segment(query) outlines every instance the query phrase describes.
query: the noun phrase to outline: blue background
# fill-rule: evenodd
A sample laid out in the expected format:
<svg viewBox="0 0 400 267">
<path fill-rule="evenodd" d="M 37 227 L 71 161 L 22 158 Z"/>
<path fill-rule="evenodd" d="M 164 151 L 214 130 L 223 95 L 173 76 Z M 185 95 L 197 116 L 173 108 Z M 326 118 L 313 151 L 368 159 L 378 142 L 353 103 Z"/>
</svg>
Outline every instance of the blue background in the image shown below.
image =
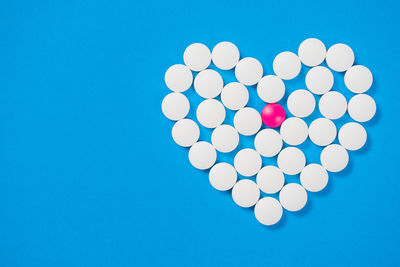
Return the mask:
<svg viewBox="0 0 400 267">
<path fill-rule="evenodd" d="M 6 1 L 0 3 L 0 266 L 322 266 L 398 266 L 400 229 L 399 128 L 399 39 L 400 5 L 394 1 L 212 1 L 77 1 Z M 360 151 L 350 153 L 350 164 L 344 172 L 330 175 L 329 185 L 324 192 L 309 195 L 309 202 L 303 211 L 296 213 L 285 212 L 279 225 L 269 228 L 257 223 L 252 210 L 240 208 L 234 204 L 229 193 L 216 191 L 209 185 L 207 172 L 196 170 L 188 162 L 186 149 L 176 146 L 170 135 L 172 124 L 161 114 L 161 100 L 169 92 L 164 83 L 164 73 L 170 65 L 183 62 L 182 57 L 185 47 L 194 42 L 203 42 L 211 48 L 220 41 L 229 40 L 238 46 L 243 56 L 254 56 L 262 62 L 266 74 L 272 74 L 272 60 L 279 52 L 287 50 L 296 52 L 299 44 L 308 37 L 318 37 L 329 47 L 338 42 L 345 42 L 354 49 L 357 63 L 368 66 L 374 74 L 374 86 L 369 92 L 377 102 L 378 112 L 375 118 L 365 125 L 368 132 L 368 144 Z M 309 162 L 318 162 L 319 148 L 307 142 L 303 146 Z M 304 74 L 308 68 L 303 68 L 300 78 L 286 83 L 287 92 L 304 87 Z M 263 104 L 256 96 L 254 87 L 249 87 L 251 97 L 250 104 L 261 110 Z M 343 91 L 343 74 L 335 74 L 335 90 Z M 193 88 L 186 92 L 193 102 L 191 117 L 200 99 L 194 95 Z M 222 73 L 226 82 L 234 79 L 231 70 Z M 242 138 L 241 147 L 252 146 L 250 139 Z M 209 140 L 210 132 L 202 128 L 202 139 Z M 219 160 L 231 161 L 232 155 L 218 155 Z M 288 182 L 298 181 L 298 177 L 287 177 Z M 231 122 L 233 113 L 228 113 L 227 123 Z"/>
</svg>

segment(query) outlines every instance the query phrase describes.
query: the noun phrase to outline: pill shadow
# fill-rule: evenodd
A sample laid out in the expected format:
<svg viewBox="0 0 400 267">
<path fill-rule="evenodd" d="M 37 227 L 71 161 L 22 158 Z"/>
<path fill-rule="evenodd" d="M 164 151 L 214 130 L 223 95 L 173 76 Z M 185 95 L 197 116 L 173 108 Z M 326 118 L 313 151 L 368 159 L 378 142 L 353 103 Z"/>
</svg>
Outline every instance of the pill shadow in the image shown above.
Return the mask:
<svg viewBox="0 0 400 267">
<path fill-rule="evenodd" d="M 373 83 L 372 84 L 368 91 L 366 93 L 370 94 L 371 95 L 375 94 L 379 84 L 379 80 L 378 80 L 374 77 Z"/>
<path fill-rule="evenodd" d="M 347 165 L 344 170 L 341 171 L 336 173 L 329 173 L 333 176 L 336 177 L 340 177 L 340 178 L 348 176 L 351 174 L 354 168 L 354 164 L 352 160 L 350 158 L 349 161 Z"/>
<path fill-rule="evenodd" d="M 333 177 L 328 173 L 329 176 L 327 185 L 326 186 L 324 189 L 318 192 L 308 192 L 309 195 L 310 193 L 312 197 L 315 197 L 320 198 L 325 197 L 331 193 L 333 189 L 334 183 L 334 179 L 332 179 Z"/>
<path fill-rule="evenodd" d="M 372 137 L 371 136 L 367 136 L 367 140 L 363 147 L 361 149 L 353 151 L 348 151 L 351 153 L 349 154 L 361 155 L 365 154 L 369 152 L 373 144 L 373 142 L 374 142 Z"/>
<path fill-rule="evenodd" d="M 382 111 L 377 106 L 376 112 L 374 116 L 371 120 L 368 121 L 363 123 L 365 127 L 374 127 L 381 119 L 381 115 L 382 117 L 381 113 Z"/>
<path fill-rule="evenodd" d="M 301 210 L 294 212 L 291 213 L 294 214 L 296 216 L 302 217 L 307 216 L 310 212 L 312 208 L 312 200 L 308 197 L 306 205 Z"/>
<path fill-rule="evenodd" d="M 272 225 L 268 225 L 260 224 L 262 227 L 263 228 L 270 231 L 278 231 L 282 229 L 287 223 L 287 218 L 285 210 L 284 210 L 281 218 L 276 224 Z"/>
</svg>

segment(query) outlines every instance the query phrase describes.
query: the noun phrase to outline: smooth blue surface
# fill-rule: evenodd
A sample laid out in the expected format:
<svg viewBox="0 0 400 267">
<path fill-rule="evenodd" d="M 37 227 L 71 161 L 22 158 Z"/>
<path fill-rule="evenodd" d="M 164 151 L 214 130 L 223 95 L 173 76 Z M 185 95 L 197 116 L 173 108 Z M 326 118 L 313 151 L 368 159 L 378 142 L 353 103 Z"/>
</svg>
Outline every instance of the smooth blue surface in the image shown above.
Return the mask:
<svg viewBox="0 0 400 267">
<path fill-rule="evenodd" d="M 300 1 L 296 2 L 272 1 L 83 1 L 1 1 L 0 9 L 0 266 L 324 266 L 395 266 L 399 264 L 400 215 L 399 134 L 399 4 L 394 1 Z M 296 52 L 301 41 L 309 37 L 319 37 L 327 46 L 344 41 L 355 50 L 357 62 L 370 67 L 375 77 L 374 86 L 370 92 L 376 100 L 379 112 L 374 120 L 367 124 L 368 144 L 362 151 L 350 153 L 351 165 L 341 174 L 331 175 L 328 188 L 320 194 L 309 194 L 310 200 L 304 211 L 297 214 L 285 212 L 282 223 L 269 229 L 256 222 L 252 209 L 242 209 L 235 205 L 229 193 L 218 192 L 209 185 L 207 173 L 190 167 L 186 150 L 177 146 L 170 136 L 172 122 L 163 117 L 160 106 L 163 97 L 169 92 L 163 81 L 165 71 L 170 65 L 183 62 L 182 55 L 186 46 L 194 42 L 202 42 L 211 47 L 220 41 L 230 40 L 238 46 L 243 56 L 254 56 L 261 61 L 267 74 L 272 74 L 272 60 L 277 53 L 286 50 Z M 320 149 L 306 144 L 308 162 L 317 162 Z M 300 79 L 286 83 L 289 92 L 305 85 Z M 256 97 L 254 88 L 249 88 L 252 97 L 251 104 L 260 109 L 263 105 Z M 337 91 L 343 89 L 342 75 L 335 75 Z M 195 103 L 199 102 L 192 89 L 187 93 Z M 224 72 L 224 80 L 233 79 L 232 72 Z M 209 131 L 202 131 L 202 137 L 209 138 Z M 296 181 L 299 177 L 289 177 L 288 181 Z M 251 144 L 245 138 L 243 144 Z"/>
</svg>

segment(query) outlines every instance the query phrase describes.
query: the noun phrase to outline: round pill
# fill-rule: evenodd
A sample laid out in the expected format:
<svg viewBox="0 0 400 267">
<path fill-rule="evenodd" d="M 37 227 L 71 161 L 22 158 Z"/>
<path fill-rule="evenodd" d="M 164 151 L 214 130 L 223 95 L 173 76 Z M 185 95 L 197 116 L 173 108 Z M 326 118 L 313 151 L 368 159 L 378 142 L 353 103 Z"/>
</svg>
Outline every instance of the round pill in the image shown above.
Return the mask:
<svg viewBox="0 0 400 267">
<path fill-rule="evenodd" d="M 336 119 L 340 118 L 346 113 L 347 109 L 347 101 L 345 97 L 340 93 L 336 91 L 330 91 L 325 94 L 320 98 L 319 103 L 319 109 L 322 115 L 327 118 L 330 119 Z"/>
<path fill-rule="evenodd" d="M 303 89 L 300 89 L 295 91 L 289 95 L 287 102 L 287 107 L 291 114 L 297 117 L 306 117 L 310 115 L 314 110 L 316 104 L 314 96 L 308 91 Z"/>
<path fill-rule="evenodd" d="M 169 67 L 165 74 L 165 82 L 168 88 L 173 91 L 177 92 L 181 92 L 185 91 L 191 87 L 193 80 L 193 75 L 189 68 L 187 66 L 180 64 L 176 64 L 170 67 Z"/>
<path fill-rule="evenodd" d="M 223 80 L 220 74 L 214 70 L 210 69 L 206 69 L 198 73 L 194 81 L 194 88 L 198 95 L 199 95 L 204 98 L 213 98 L 219 95 L 221 92 L 223 88 Z"/>
<path fill-rule="evenodd" d="M 322 41 L 318 39 L 314 38 L 310 38 L 305 40 L 300 44 L 298 51 L 299 58 L 303 64 L 307 66 L 312 67 L 319 65 L 325 60 L 326 54 L 326 48 Z"/>
<path fill-rule="evenodd" d="M 370 89 L 372 85 L 373 81 L 373 77 L 371 72 L 367 67 L 360 65 L 354 65 L 356 66 L 352 66 L 349 70 L 347 70 L 344 77 L 344 81 L 346 86 L 351 92 L 359 94 L 359 93 L 363 93 Z"/>
<path fill-rule="evenodd" d="M 362 148 L 366 142 L 367 138 L 367 133 L 363 126 L 361 124 L 353 122 L 350 122 L 345 124 L 340 128 L 338 136 L 339 142 L 342 146 L 348 150 L 354 151 Z"/>
<path fill-rule="evenodd" d="M 246 87 L 242 84 L 238 82 L 231 82 L 224 86 L 221 93 L 221 100 L 222 102 L 225 106 L 226 107 L 231 110 L 238 110 L 244 107 L 245 107 L 248 102 L 249 98 L 249 93 Z"/>
<path fill-rule="evenodd" d="M 307 201 L 307 193 L 305 189 L 300 185 L 295 183 L 289 183 L 284 186 L 280 192 L 279 197 L 280 202 L 283 207 L 284 208 L 289 211 L 295 212 L 300 210 L 306 205 Z"/>
<path fill-rule="evenodd" d="M 235 184 L 237 180 L 237 175 L 236 171 L 232 165 L 224 162 L 215 165 L 210 169 L 209 176 L 209 180 L 211 185 L 216 189 L 220 191 L 226 191 L 232 188 Z"/>
<path fill-rule="evenodd" d="M 295 117 L 293 117 L 286 119 L 282 124 L 280 129 L 280 133 L 282 138 L 287 144 L 295 146 L 302 144 L 307 138 L 308 136 L 308 127 L 305 121 L 299 118 Z"/>
<path fill-rule="evenodd" d="M 282 207 L 278 200 L 274 198 L 270 197 L 264 197 L 257 202 L 254 211 L 256 219 L 262 224 L 268 226 L 273 225 L 280 221 L 281 217 L 282 217 L 283 211 Z"/>
<path fill-rule="evenodd" d="M 275 128 L 280 126 L 284 121 L 286 117 L 286 114 L 284 108 L 280 105 L 276 103 L 270 103 L 272 104 L 267 104 L 263 109 L 261 113 L 261 116 L 263 123 L 269 127 Z"/>
<path fill-rule="evenodd" d="M 234 43 L 224 41 L 219 43 L 213 48 L 211 57 L 213 62 L 215 66 L 223 70 L 228 70 L 234 68 L 237 64 L 239 60 L 240 56 L 238 48 L 233 44 Z"/>
<path fill-rule="evenodd" d="M 300 175 L 300 181 L 303 187 L 307 190 L 311 192 L 318 192 L 324 189 L 326 186 L 328 182 L 328 174 L 326 170 L 319 164 L 308 164 L 302 171 Z"/>
<path fill-rule="evenodd" d="M 260 156 L 258 152 L 252 149 L 247 148 L 241 150 L 235 155 L 234 160 L 234 166 L 238 173 L 244 176 L 249 177 L 257 174 L 260 169 L 261 169 L 262 161 Z"/>
<path fill-rule="evenodd" d="M 207 128 L 214 128 L 222 124 L 225 118 L 226 113 L 222 103 L 215 99 L 206 99 L 200 103 L 197 109 L 196 114 L 198 120 L 200 124 Z"/>
<path fill-rule="evenodd" d="M 274 166 L 269 165 L 262 168 L 258 173 L 256 179 L 257 184 L 262 191 L 268 194 L 272 194 L 276 193 L 280 191 L 284 184 L 285 178 L 284 180 L 284 175 L 280 169 Z"/>
<path fill-rule="evenodd" d="M 340 43 L 334 45 L 328 49 L 326 56 L 326 62 L 329 67 L 333 70 L 339 72 L 343 72 L 347 70 L 353 65 L 355 58 L 353 50 L 347 45 L 345 44 Z"/>
<path fill-rule="evenodd" d="M 320 160 L 323 167 L 327 170 L 331 172 L 339 172 L 343 170 L 347 165 L 349 160 L 349 156 L 348 153 L 345 148 L 340 145 L 336 144 L 331 144 L 323 149 L 320 156 Z"/>
<path fill-rule="evenodd" d="M 176 143 L 177 144 L 183 147 L 188 147 L 192 145 L 197 142 L 199 138 L 200 132 L 199 125 L 198 127 L 197 123 L 190 119 L 182 119 L 175 123 L 172 129 L 172 135 L 173 139 Z"/>
<path fill-rule="evenodd" d="M 213 166 L 216 160 L 217 154 L 215 149 L 210 143 L 203 141 L 199 141 L 191 146 L 189 150 L 189 160 L 192 165 L 196 168 L 202 170 L 208 169 Z"/>
<path fill-rule="evenodd" d="M 189 101 L 186 96 L 180 93 L 173 92 L 164 97 L 163 101 L 162 102 L 162 111 L 165 116 L 169 119 L 175 121 L 183 119 L 188 113 L 190 108 L 190 104 Z"/>
<path fill-rule="evenodd" d="M 364 94 L 359 94 L 354 96 L 350 99 L 350 100 L 348 104 L 348 112 L 351 118 L 359 122 L 364 122 L 368 121 L 373 118 L 376 112 L 376 104 L 373 98 L 368 95 Z"/>
<path fill-rule="evenodd" d="M 235 203 L 241 207 L 247 208 L 255 205 L 259 199 L 260 195 L 260 192 L 256 183 L 251 180 L 247 179 L 243 179 L 243 180 L 238 181 L 234 186 L 232 190 L 232 197 Z"/>
<path fill-rule="evenodd" d="M 309 129 L 309 137 L 311 141 L 315 144 L 319 146 L 326 146 L 332 143 L 335 139 L 337 134 L 337 130 L 335 125 L 331 120 L 324 118 L 320 118 L 316 119 L 310 124 Z"/>
<path fill-rule="evenodd" d="M 254 109 L 249 107 L 245 107 L 237 111 L 234 117 L 234 121 L 233 122 L 234 126 L 239 133 L 246 136 L 250 136 L 256 134 L 259 130 L 261 128 L 262 120 L 261 122 L 261 117 L 257 110 Z"/>
<path fill-rule="evenodd" d="M 283 97 L 285 93 L 285 86 L 283 81 L 278 77 L 274 75 L 268 75 L 264 77 L 258 82 L 257 87 L 257 91 L 258 95 L 264 102 L 269 103 L 275 103 L 281 100 Z"/>
<path fill-rule="evenodd" d="M 307 88 L 313 93 L 317 95 L 321 95 L 327 93 L 332 87 L 334 82 L 334 78 L 332 72 L 327 68 L 323 66 L 318 66 L 310 69 L 307 74 L 305 79 Z"/>
<path fill-rule="evenodd" d="M 300 72 L 301 68 L 301 64 L 300 60 L 297 55 L 291 52 L 285 51 L 287 52 L 282 52 L 276 56 L 273 62 L 273 69 L 276 75 L 280 78 L 286 80 L 290 80 L 296 77 L 297 77 Z"/>
<path fill-rule="evenodd" d="M 306 159 L 304 153 L 299 149 L 295 147 L 287 147 L 282 150 L 279 154 L 277 160 L 278 165 L 282 172 L 289 175 L 295 175 L 301 172 L 305 165 L 306 161 Z"/>
<path fill-rule="evenodd" d="M 283 143 L 280 134 L 276 131 L 272 129 L 264 129 L 257 133 L 254 140 L 254 146 L 258 153 L 265 157 L 272 157 L 278 154 L 282 148 Z"/>
<path fill-rule="evenodd" d="M 235 68 L 235 75 L 238 81 L 245 85 L 254 85 L 258 83 L 261 78 L 263 74 L 263 68 L 261 64 L 257 59 L 251 57 L 247 57 L 242 59 L 241 59 L 238 63 Z"/>
<path fill-rule="evenodd" d="M 184 54 L 184 61 L 186 66 L 190 69 L 194 71 L 201 71 L 205 69 L 210 65 L 211 61 L 211 53 L 208 47 L 201 43 L 195 43 L 190 45 L 185 49 Z"/>
<path fill-rule="evenodd" d="M 212 143 L 217 150 L 224 153 L 230 152 L 234 150 L 237 146 L 239 142 L 239 135 L 235 128 L 230 125 L 224 124 L 223 124 L 214 129 L 213 134 L 212 132 L 211 139 Z"/>
</svg>

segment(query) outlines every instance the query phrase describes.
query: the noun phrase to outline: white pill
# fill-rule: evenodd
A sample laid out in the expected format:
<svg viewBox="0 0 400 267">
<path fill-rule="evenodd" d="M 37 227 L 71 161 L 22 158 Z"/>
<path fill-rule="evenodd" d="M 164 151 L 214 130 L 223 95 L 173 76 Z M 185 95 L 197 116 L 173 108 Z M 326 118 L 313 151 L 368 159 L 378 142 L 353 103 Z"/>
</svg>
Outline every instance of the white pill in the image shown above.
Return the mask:
<svg viewBox="0 0 400 267">
<path fill-rule="evenodd" d="M 208 169 L 213 166 L 216 160 L 217 154 L 215 148 L 209 143 L 204 141 L 200 141 L 194 144 L 193 144 L 189 150 L 189 160 L 192 165 L 196 168 L 202 170 Z"/>
<path fill-rule="evenodd" d="M 254 211 L 256 219 L 262 224 L 268 226 L 273 225 L 280 221 L 281 217 L 282 217 L 283 211 L 282 207 L 278 200 L 274 198 L 270 197 L 264 197 L 257 202 Z"/>
<path fill-rule="evenodd" d="M 345 44 L 340 43 L 334 45 L 328 49 L 326 56 L 326 61 L 328 66 L 333 70 L 339 72 L 343 72 L 347 70 L 353 65 L 355 58 L 353 50 L 347 45 Z"/>
<path fill-rule="evenodd" d="M 180 64 L 176 64 L 170 67 L 169 67 L 165 74 L 165 82 L 168 88 L 173 91 L 177 92 L 181 92 L 185 91 L 191 87 L 193 80 L 193 75 L 189 68 L 187 66 Z"/>
<path fill-rule="evenodd" d="M 195 43 L 190 45 L 185 49 L 184 54 L 184 61 L 186 66 L 190 69 L 194 71 L 201 71 L 205 69 L 210 65 L 211 61 L 211 53 L 208 47 L 201 43 Z"/>
<path fill-rule="evenodd" d="M 307 201 L 307 193 L 305 189 L 300 185 L 295 183 L 289 183 L 284 186 L 280 192 L 279 197 L 280 202 L 283 207 L 287 210 L 293 212 L 301 210 L 306 205 Z"/>
<path fill-rule="evenodd" d="M 257 174 L 260 169 L 261 169 L 262 161 L 260 156 L 258 152 L 252 149 L 247 148 L 241 150 L 235 155 L 234 160 L 234 166 L 238 173 L 244 176 L 249 177 Z"/>
<path fill-rule="evenodd" d="M 306 161 L 306 159 L 304 153 L 299 149 L 295 147 L 287 147 L 282 150 L 279 154 L 277 160 L 278 165 L 282 172 L 289 175 L 295 175 L 301 172 L 305 165 Z"/>
<path fill-rule="evenodd" d="M 190 108 L 190 104 L 189 101 L 186 96 L 180 93 L 173 92 L 164 97 L 163 101 L 162 102 L 162 111 L 165 116 L 169 119 L 175 121 L 183 119 L 188 113 Z"/>
<path fill-rule="evenodd" d="M 239 142 L 239 135 L 236 129 L 230 125 L 224 124 L 223 124 L 214 129 L 213 134 L 212 132 L 211 139 L 212 143 L 217 150 L 224 153 L 230 152 L 234 150 L 237 146 Z"/>
<path fill-rule="evenodd" d="M 200 124 L 207 128 L 214 128 L 222 124 L 225 118 L 226 112 L 224 107 L 221 102 L 215 99 L 206 99 L 200 103 L 197 109 L 196 114 L 198 120 Z"/>
<path fill-rule="evenodd" d="M 305 121 L 299 118 L 295 117 L 291 117 L 291 118 L 286 119 L 282 124 L 280 128 L 280 133 L 282 138 L 287 144 L 295 146 L 302 144 L 307 138 L 308 136 L 308 127 Z"/>
<path fill-rule="evenodd" d="M 257 85 L 257 91 L 258 95 L 264 102 L 269 103 L 275 103 L 281 100 L 283 97 L 285 93 L 285 86 L 283 81 L 278 77 L 274 75 L 267 75 L 262 78 Z"/>
<path fill-rule="evenodd" d="M 348 150 L 352 151 L 357 150 L 361 148 L 365 145 L 367 138 L 367 133 L 363 126 L 361 124 L 353 122 L 350 122 L 345 124 L 340 128 L 338 136 L 339 142 L 342 146 Z"/>
<path fill-rule="evenodd" d="M 326 48 L 322 41 L 318 39 L 314 38 L 310 38 L 305 40 L 300 44 L 298 51 L 298 54 L 300 59 L 303 64 L 307 66 L 312 67 L 319 65 L 325 60 L 326 54 Z"/>
<path fill-rule="evenodd" d="M 199 138 L 200 132 L 199 125 L 198 127 L 197 123 L 190 119 L 182 119 L 175 123 L 172 129 L 172 136 L 174 141 L 179 145 L 183 147 L 188 147 L 192 145 L 197 142 Z"/>
<path fill-rule="evenodd" d="M 238 181 L 234 186 L 232 190 L 232 196 L 235 203 L 241 207 L 247 208 L 255 205 L 259 199 L 260 195 L 260 192 L 256 183 L 248 179 L 245 179 Z"/>
<path fill-rule="evenodd" d="M 351 92 L 356 93 L 363 93 L 370 89 L 372 85 L 373 81 L 373 77 L 371 72 L 367 67 L 360 65 L 354 65 L 356 66 L 352 66 L 349 70 L 347 70 L 344 77 L 344 81 L 346 86 Z"/>
<path fill-rule="evenodd" d="M 326 146 L 332 143 L 335 139 L 337 134 L 337 130 L 335 125 L 331 120 L 324 118 L 320 118 L 316 119 L 310 124 L 309 129 L 309 137 L 311 141 L 315 144 L 319 146 Z"/>
<path fill-rule="evenodd" d="M 280 191 L 284 184 L 285 178 L 284 180 L 284 175 L 280 169 L 274 166 L 269 165 L 262 168 L 258 173 L 256 179 L 257 184 L 262 191 L 268 194 L 272 194 L 276 193 Z"/>
<path fill-rule="evenodd" d="M 237 64 L 239 60 L 240 56 L 238 48 L 233 44 L 234 43 L 224 41 L 219 43 L 213 48 L 212 53 L 212 60 L 215 66 L 223 70 L 228 70 L 234 68 Z"/>
<path fill-rule="evenodd" d="M 253 135 L 257 133 L 261 127 L 262 122 L 261 117 L 257 110 L 254 109 L 249 107 L 245 107 L 237 111 L 234 117 L 234 126 L 240 134 L 247 136 L 249 136 Z"/>
<path fill-rule="evenodd" d="M 348 112 L 351 118 L 359 122 L 364 122 L 368 121 L 373 118 L 376 112 L 376 104 L 373 98 L 368 95 L 364 94 L 360 94 L 353 96 L 350 100 L 348 106 Z"/>
<path fill-rule="evenodd" d="M 347 165 L 349 160 L 349 156 L 348 153 L 345 148 L 340 145 L 336 144 L 331 144 L 323 149 L 320 156 L 320 160 L 323 167 L 327 170 L 331 172 L 339 172 L 343 170 Z"/>
<path fill-rule="evenodd" d="M 289 80 L 294 78 L 297 77 L 300 72 L 301 68 L 301 64 L 300 60 L 297 55 L 291 52 L 285 51 L 287 52 L 282 52 L 276 56 L 273 62 L 273 69 L 276 75 L 280 78 L 285 80 Z"/>
<path fill-rule="evenodd" d="M 300 175 L 300 181 L 303 187 L 307 190 L 311 192 L 318 192 L 324 189 L 326 186 L 328 182 L 328 176 L 329 178 L 327 171 L 319 164 L 308 164 L 302 171 Z"/>
<path fill-rule="evenodd" d="M 238 82 L 231 82 L 224 86 L 221 93 L 221 100 L 222 102 L 225 106 L 226 107 L 231 110 L 238 110 L 244 107 L 248 103 L 249 97 L 249 93 L 246 87 L 242 84 Z"/>
<path fill-rule="evenodd" d="M 242 59 L 241 59 L 238 63 L 235 68 L 235 75 L 238 81 L 245 85 L 254 85 L 258 83 L 261 78 L 263 74 L 263 68 L 261 64 L 257 59 L 251 57 L 247 57 Z"/>
<path fill-rule="evenodd" d="M 330 91 L 325 94 L 320 98 L 319 103 L 319 109 L 322 115 L 327 118 L 330 119 L 337 119 L 341 117 L 346 113 L 347 109 L 347 101 L 345 97 L 340 93 L 336 91 Z"/>
<path fill-rule="evenodd" d="M 307 88 L 313 93 L 317 95 L 321 95 L 327 93 L 332 87 L 334 82 L 334 78 L 332 72 L 327 68 L 323 66 L 318 66 L 310 69 L 307 74 L 305 79 Z"/>
<path fill-rule="evenodd" d="M 210 69 L 206 69 L 197 74 L 194 81 L 194 88 L 195 90 L 198 94 L 199 95 L 204 98 L 213 98 L 219 95 L 221 92 L 223 88 L 223 80 L 220 74 L 214 70 Z"/>
<path fill-rule="evenodd" d="M 316 104 L 314 96 L 313 96 L 309 91 L 302 89 L 292 92 L 289 96 L 287 102 L 287 106 L 291 114 L 297 117 L 306 117 L 310 115 L 314 110 Z"/>
<path fill-rule="evenodd" d="M 254 140 L 254 146 L 258 153 L 265 157 L 272 157 L 278 154 L 282 148 L 283 143 L 280 134 L 276 131 L 272 129 L 264 129 L 257 133 Z"/>
<path fill-rule="evenodd" d="M 215 165 L 210 169 L 209 176 L 209 180 L 211 185 L 216 189 L 220 191 L 225 191 L 231 189 L 235 184 L 237 180 L 237 175 L 236 171 L 232 165 L 224 162 Z"/>
</svg>

